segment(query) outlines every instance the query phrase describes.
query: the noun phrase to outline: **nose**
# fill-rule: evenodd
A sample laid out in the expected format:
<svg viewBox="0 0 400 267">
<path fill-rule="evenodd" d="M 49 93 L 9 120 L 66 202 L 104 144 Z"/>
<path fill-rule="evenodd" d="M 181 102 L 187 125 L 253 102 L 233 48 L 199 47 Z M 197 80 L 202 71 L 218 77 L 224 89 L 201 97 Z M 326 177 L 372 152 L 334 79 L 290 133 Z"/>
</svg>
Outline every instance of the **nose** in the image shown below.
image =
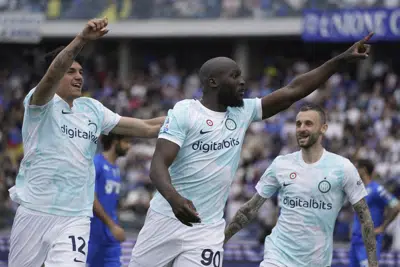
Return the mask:
<svg viewBox="0 0 400 267">
<path fill-rule="evenodd" d="M 245 85 L 245 81 L 243 77 L 241 75 L 239 82 L 240 85 L 243 86 Z"/>
</svg>

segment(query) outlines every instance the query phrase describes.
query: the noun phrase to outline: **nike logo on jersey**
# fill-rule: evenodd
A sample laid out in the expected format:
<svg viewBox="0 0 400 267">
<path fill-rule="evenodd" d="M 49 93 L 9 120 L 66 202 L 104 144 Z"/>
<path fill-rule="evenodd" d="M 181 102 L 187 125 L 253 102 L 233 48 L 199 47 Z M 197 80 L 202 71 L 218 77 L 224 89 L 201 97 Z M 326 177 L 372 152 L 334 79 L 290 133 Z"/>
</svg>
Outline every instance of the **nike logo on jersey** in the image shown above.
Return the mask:
<svg viewBox="0 0 400 267">
<path fill-rule="evenodd" d="M 67 112 L 63 110 L 62 109 L 62 114 L 72 114 L 72 112 Z"/>
<path fill-rule="evenodd" d="M 76 260 L 78 259 L 74 258 L 74 262 L 83 263 L 85 261 Z"/>
<path fill-rule="evenodd" d="M 200 133 L 201 134 L 205 134 L 208 133 L 213 131 L 205 131 L 201 130 Z"/>
<path fill-rule="evenodd" d="M 284 182 L 283 185 L 284 187 L 294 184 L 292 183 L 288 183 Z"/>
</svg>

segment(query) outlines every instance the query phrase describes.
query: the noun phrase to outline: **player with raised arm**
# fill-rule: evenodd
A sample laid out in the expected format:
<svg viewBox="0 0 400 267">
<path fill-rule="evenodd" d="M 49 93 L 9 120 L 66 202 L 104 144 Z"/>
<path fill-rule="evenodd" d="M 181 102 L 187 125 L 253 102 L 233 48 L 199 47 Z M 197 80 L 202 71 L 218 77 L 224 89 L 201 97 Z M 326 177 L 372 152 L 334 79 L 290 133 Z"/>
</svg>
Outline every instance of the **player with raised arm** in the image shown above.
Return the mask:
<svg viewBox="0 0 400 267">
<path fill-rule="evenodd" d="M 328 128 L 324 111 L 318 106 L 310 104 L 302 107 L 296 117 L 296 138 L 301 150 L 291 154 L 277 157 L 267 169 L 256 186 L 257 193 L 239 209 L 225 231 L 225 243 L 235 234 L 253 219 L 264 202 L 278 191 L 280 195 L 280 204 L 281 212 L 277 224 L 265 241 L 264 259 L 260 266 L 265 267 L 275 266 L 279 267 L 322 266 L 330 266 L 332 259 L 333 231 L 336 219 L 347 196 L 353 206 L 360 220 L 362 228 L 362 235 L 367 248 L 368 261 L 371 267 L 377 266 L 375 239 L 372 219 L 365 198 L 367 193 L 355 167 L 348 159 L 326 151 L 322 145 L 322 139 Z"/>
<path fill-rule="evenodd" d="M 118 224 L 118 219 L 117 210 L 121 183 L 120 170 L 116 163 L 117 158 L 125 155 L 131 146 L 131 142 L 130 138 L 111 133 L 108 135 L 102 135 L 100 139 L 103 146 L 103 152 L 96 155 L 94 161 L 96 171 L 95 194 L 96 194 L 93 207 L 94 215 L 91 221 L 89 244 L 87 262 L 90 267 L 117 267 L 121 266 L 120 258 L 121 254 L 121 249 L 120 242 L 125 241 L 125 232 Z"/>
<path fill-rule="evenodd" d="M 93 208 L 95 171 L 93 160 L 97 148 L 98 138 L 101 133 L 106 134 L 110 132 L 127 136 L 148 137 L 156 137 L 164 118 L 145 120 L 123 117 L 109 110 L 96 100 L 81 96 L 83 81 L 83 71 L 78 54 L 85 44 L 101 37 L 107 33 L 107 19 L 93 19 L 88 22 L 82 30 L 67 47 L 50 55 L 55 57 L 37 86 L 30 91 L 23 101 L 25 109 L 22 130 L 24 154 L 16 181 L 16 185 L 9 190 L 11 199 L 19 204 L 13 224 L 11 234 L 9 260 L 9 267 L 40 267 L 44 262 L 46 267 L 64 267 L 85 266 L 90 225 Z"/>
<path fill-rule="evenodd" d="M 313 70 L 297 77 L 288 85 L 260 99 L 244 99 L 245 83 L 238 65 L 231 59 L 222 57 L 210 59 L 201 66 L 199 74 L 203 89 L 202 100 L 184 100 L 179 102 L 170 110 L 159 135 L 151 165 L 150 177 L 158 191 L 152 199 L 145 223 L 140 232 L 131 257 L 130 267 L 157 267 L 169 264 L 175 267 L 214 266 L 222 266 L 224 232 L 225 224 L 223 213 L 231 184 L 239 163 L 241 149 L 246 131 L 251 122 L 268 118 L 289 107 L 295 102 L 308 95 L 320 86 L 344 64 L 355 59 L 363 59 L 368 56 L 369 46 L 364 44 L 371 36 L 370 34 L 366 39 L 355 44 L 345 52 Z"/>
<path fill-rule="evenodd" d="M 397 216 L 400 210 L 400 203 L 397 198 L 390 193 L 381 185 L 375 181 L 372 180 L 372 176 L 374 169 L 373 163 L 367 159 L 359 159 L 356 165 L 360 176 L 366 188 L 368 194 L 366 197 L 366 201 L 369 208 L 374 225 L 375 228 L 376 240 L 377 260 L 379 261 L 383 238 L 383 233 L 387 227 Z M 368 262 L 367 251 L 362 238 L 362 228 L 359 220 L 357 216 L 354 216 L 351 243 L 351 247 L 349 255 L 350 259 L 350 267 L 369 267 Z M 387 215 L 385 217 L 385 210 L 387 211 Z"/>
</svg>

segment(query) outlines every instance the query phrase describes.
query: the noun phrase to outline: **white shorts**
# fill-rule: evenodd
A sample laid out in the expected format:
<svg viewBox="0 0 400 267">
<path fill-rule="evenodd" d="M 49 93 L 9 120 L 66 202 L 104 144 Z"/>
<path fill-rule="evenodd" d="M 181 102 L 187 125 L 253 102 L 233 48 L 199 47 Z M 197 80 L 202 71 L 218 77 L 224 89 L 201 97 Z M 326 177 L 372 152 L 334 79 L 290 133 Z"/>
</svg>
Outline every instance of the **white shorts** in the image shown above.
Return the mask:
<svg viewBox="0 0 400 267">
<path fill-rule="evenodd" d="M 188 227 L 175 218 L 166 216 L 149 209 L 144 225 L 140 232 L 136 243 L 133 249 L 129 267 L 199 267 L 210 266 L 221 267 L 223 260 L 223 248 L 225 221 L 223 220 L 215 224 L 207 225 L 201 224 L 197 224 L 192 227 Z"/>
<path fill-rule="evenodd" d="M 87 250 L 90 228 L 90 217 L 66 217 L 47 214 L 25 208 L 20 206 L 17 211 L 12 228 L 10 242 L 9 267 L 41 267 L 43 263 L 48 267 L 84 267 L 86 264 Z"/>
</svg>

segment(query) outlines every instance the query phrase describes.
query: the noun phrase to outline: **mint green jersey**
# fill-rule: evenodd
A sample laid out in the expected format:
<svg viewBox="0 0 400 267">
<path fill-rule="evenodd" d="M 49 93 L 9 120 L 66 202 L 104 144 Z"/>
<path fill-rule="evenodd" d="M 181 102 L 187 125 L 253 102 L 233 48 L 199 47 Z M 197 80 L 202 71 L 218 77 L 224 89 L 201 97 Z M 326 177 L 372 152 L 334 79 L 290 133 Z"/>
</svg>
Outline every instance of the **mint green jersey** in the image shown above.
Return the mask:
<svg viewBox="0 0 400 267">
<path fill-rule="evenodd" d="M 196 208 L 203 223 L 208 224 L 219 222 L 223 219 L 223 213 L 231 184 L 239 163 L 241 150 L 246 131 L 252 122 L 262 119 L 261 99 L 244 99 L 244 107 L 229 107 L 226 112 L 217 112 L 209 110 L 196 100 L 184 100 L 177 103 L 172 110 L 169 110 L 168 115 L 160 131 L 159 137 L 175 143 L 180 146 L 179 153 L 169 169 L 172 183 L 178 192 L 184 197 L 191 200 Z M 150 205 L 153 210 L 170 217 L 175 217 L 168 202 L 157 192 Z"/>
<path fill-rule="evenodd" d="M 336 218 L 347 197 L 351 204 L 355 204 L 367 195 L 365 188 L 354 165 L 347 159 L 338 155 L 325 151 L 318 162 L 311 164 L 306 164 L 303 160 L 301 151 L 277 157 L 265 172 L 256 186 L 258 194 L 265 198 L 269 198 L 278 191 L 281 211 L 278 221 L 271 234 L 266 238 L 264 260 L 266 262 L 280 264 L 290 267 L 327 266 L 331 265 L 333 247 L 333 234 Z"/>
<path fill-rule="evenodd" d="M 16 185 L 9 190 L 11 199 L 23 206 L 30 209 L 61 216 L 92 216 L 94 193 L 95 170 L 93 160 L 97 147 L 99 134 L 108 134 L 119 122 L 120 116 L 114 113 L 92 98 L 82 97 L 75 100 L 72 108 L 61 98 L 57 95 L 45 105 L 41 106 L 30 105 L 30 101 L 35 89 L 32 89 L 26 97 L 24 101 L 25 110 L 22 131 L 24 154 L 16 180 Z"/>
</svg>

